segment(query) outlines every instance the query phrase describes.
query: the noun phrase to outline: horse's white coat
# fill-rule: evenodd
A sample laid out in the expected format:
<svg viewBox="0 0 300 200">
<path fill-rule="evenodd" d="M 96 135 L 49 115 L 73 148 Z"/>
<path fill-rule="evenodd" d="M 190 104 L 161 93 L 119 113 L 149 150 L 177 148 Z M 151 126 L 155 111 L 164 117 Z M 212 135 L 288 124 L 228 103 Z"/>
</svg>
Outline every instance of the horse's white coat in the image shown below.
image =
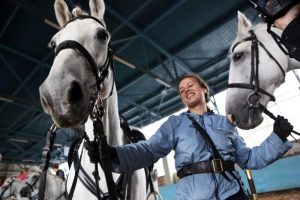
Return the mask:
<svg viewBox="0 0 300 200">
<path fill-rule="evenodd" d="M 46 185 L 44 195 L 45 199 L 50 200 L 64 200 L 66 199 L 64 194 L 65 194 L 66 185 L 66 181 L 64 181 L 60 178 L 58 176 L 51 174 L 48 170 L 47 172 Z M 32 172 L 26 180 L 26 182 L 30 184 L 33 188 L 33 191 L 31 195 L 32 196 L 38 195 L 39 187 L 40 183 L 40 179 L 41 173 L 39 172 Z M 28 185 L 26 184 L 22 187 L 28 187 Z M 38 181 L 35 181 L 36 178 L 38 178 Z"/>
<path fill-rule="evenodd" d="M 4 199 L 9 199 L 9 197 L 16 196 L 18 200 L 24 200 L 29 198 L 21 198 L 19 194 L 21 189 L 25 184 L 25 183 L 19 180 L 15 177 L 10 177 L 6 179 L 3 184 L 0 188 L 0 195 L 3 191 L 3 193 L 0 198 L 1 199 L 6 200 Z M 11 183 L 11 184 L 9 187 L 8 185 Z M 10 188 L 7 188 L 8 187 Z"/>
<path fill-rule="evenodd" d="M 47 78 L 40 88 L 42 104 L 45 111 L 50 114 L 53 120 L 58 126 L 65 127 L 77 127 L 84 123 L 89 114 L 89 104 L 91 96 L 96 97 L 95 86 L 96 80 L 91 67 L 87 61 L 77 50 L 69 49 L 64 49 L 56 56 L 49 74 Z M 108 44 L 110 39 L 110 35 L 102 25 L 92 19 L 86 19 L 76 20 L 68 24 L 67 23 L 71 18 L 71 14 L 68 9 L 66 3 L 62 0 L 56 0 L 54 5 L 57 19 L 62 29 L 51 39 L 52 43 L 57 45 L 66 40 L 73 40 L 78 42 L 86 48 L 95 60 L 97 66 L 103 66 L 107 56 Z M 104 131 L 107 136 L 108 145 L 121 145 L 125 143 L 123 133 L 120 126 L 116 86 L 115 88 L 113 73 L 109 68 L 109 73 L 102 85 L 100 93 L 101 98 L 108 97 L 112 87 L 113 91 L 111 96 L 102 103 L 105 111 L 103 118 Z M 146 181 L 144 169 L 133 172 L 131 190 L 131 200 L 142 200 L 146 199 Z M 85 188 L 82 182 L 78 179 L 73 198 L 75 200 L 87 199 L 92 200 L 97 198 Z M 91 15 L 97 18 L 104 23 L 103 18 L 105 8 L 103 0 L 90 0 Z M 95 169 L 95 165 L 91 163 L 86 150 L 81 143 L 78 155 L 83 151 L 81 164 L 90 177 L 94 180 L 92 173 Z M 102 169 L 98 166 L 100 170 L 100 179 L 99 184 L 102 191 L 107 193 L 107 188 L 105 178 Z M 67 182 L 67 189 L 69 192 L 75 175 L 74 165 L 72 165 L 70 171 Z M 74 94 L 78 97 L 75 103 L 70 100 L 71 93 L 74 82 L 78 91 Z M 93 132 L 92 128 L 87 128 L 86 131 L 90 140 L 93 140 Z M 107 34 L 107 39 L 98 39 L 98 33 L 103 33 Z M 82 12 L 78 7 L 73 10 L 73 15 L 80 15 Z M 120 175 L 114 174 L 115 179 Z"/>
<path fill-rule="evenodd" d="M 226 112 L 229 117 L 234 116 L 236 125 L 240 128 L 245 129 L 253 128 L 259 125 L 262 121 L 262 111 L 257 109 L 249 109 L 247 98 L 252 91 L 248 89 L 238 88 L 228 88 L 226 96 Z M 263 43 L 268 50 L 277 60 L 282 66 L 285 73 L 291 70 L 300 68 L 300 63 L 284 54 L 267 31 L 267 25 L 263 23 L 253 26 L 249 19 L 247 19 L 245 15 L 239 12 L 238 15 L 238 29 L 237 36 L 234 41 L 233 45 L 242 40 L 250 36 L 249 30 L 253 30 L 261 43 Z M 230 52 L 231 62 L 230 66 L 228 83 L 250 83 L 251 59 L 251 40 L 237 45 L 233 52 Z M 271 94 L 283 83 L 283 75 L 276 63 L 269 57 L 263 49 L 259 45 L 259 87 Z M 265 107 L 269 102 L 269 97 L 262 94 L 261 102 Z M 238 53 L 242 53 L 242 57 L 237 61 L 232 58 Z M 281 31 L 275 28 L 272 29 L 279 35 L 281 35 Z"/>
</svg>

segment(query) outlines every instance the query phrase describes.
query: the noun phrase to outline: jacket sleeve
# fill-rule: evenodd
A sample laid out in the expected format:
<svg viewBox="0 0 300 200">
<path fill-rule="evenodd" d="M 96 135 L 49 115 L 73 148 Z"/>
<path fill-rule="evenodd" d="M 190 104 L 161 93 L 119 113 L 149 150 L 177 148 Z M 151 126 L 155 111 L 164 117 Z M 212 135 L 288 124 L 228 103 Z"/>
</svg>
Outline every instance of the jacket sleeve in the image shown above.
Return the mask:
<svg viewBox="0 0 300 200">
<path fill-rule="evenodd" d="M 151 138 L 145 141 L 141 141 L 137 143 L 124 145 L 122 146 L 117 146 L 116 149 L 118 154 L 119 162 L 113 162 L 113 170 L 116 172 L 121 173 L 126 171 L 130 171 L 146 167 L 151 165 L 159 160 L 159 158 L 165 157 L 173 148 L 174 140 L 174 135 L 172 132 L 171 123 L 165 122 Z"/>
<path fill-rule="evenodd" d="M 261 145 L 251 148 L 246 147 L 246 145 L 243 140 L 238 134 L 236 131 L 236 136 L 234 140 L 234 144 L 236 147 L 235 157 L 236 159 L 236 163 L 240 165 L 241 168 L 246 169 L 244 168 L 251 169 L 259 169 L 263 168 L 272 163 L 278 159 L 286 152 L 291 148 L 292 144 L 287 139 L 284 143 L 273 131 L 268 138 L 261 143 Z"/>
</svg>

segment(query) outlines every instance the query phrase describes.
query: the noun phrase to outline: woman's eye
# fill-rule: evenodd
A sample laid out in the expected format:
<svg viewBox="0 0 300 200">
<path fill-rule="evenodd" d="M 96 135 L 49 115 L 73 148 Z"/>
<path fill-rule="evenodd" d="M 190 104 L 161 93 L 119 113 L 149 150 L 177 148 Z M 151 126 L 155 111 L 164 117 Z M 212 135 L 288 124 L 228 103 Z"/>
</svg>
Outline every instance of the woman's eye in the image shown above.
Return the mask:
<svg viewBox="0 0 300 200">
<path fill-rule="evenodd" d="M 236 62 L 240 61 L 244 56 L 244 53 L 242 52 L 238 52 L 240 53 L 235 53 L 232 58 L 233 58 L 233 61 Z"/>
<path fill-rule="evenodd" d="M 101 40 L 107 41 L 109 37 L 108 33 L 106 31 L 102 30 L 101 30 L 97 32 L 97 38 Z"/>
</svg>

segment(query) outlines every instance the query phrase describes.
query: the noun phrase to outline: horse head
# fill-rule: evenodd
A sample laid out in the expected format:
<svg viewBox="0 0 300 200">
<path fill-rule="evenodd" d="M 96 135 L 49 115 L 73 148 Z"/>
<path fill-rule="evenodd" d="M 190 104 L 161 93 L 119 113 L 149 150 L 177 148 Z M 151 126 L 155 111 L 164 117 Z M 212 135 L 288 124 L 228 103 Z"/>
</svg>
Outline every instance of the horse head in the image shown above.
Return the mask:
<svg viewBox="0 0 300 200">
<path fill-rule="evenodd" d="M 31 172 L 26 180 L 24 184 L 20 189 L 20 193 L 19 191 L 21 197 L 26 197 L 30 198 L 36 194 L 35 190 L 38 190 L 40 177 L 41 177 L 41 173 L 39 172 Z"/>
<path fill-rule="evenodd" d="M 99 95 L 103 98 L 109 96 L 110 88 L 113 88 L 113 83 L 107 81 L 113 76 L 109 67 L 111 58 L 111 53 L 109 47 L 110 35 L 107 30 L 103 19 L 105 7 L 103 0 L 90 0 L 89 4 L 91 11 L 91 15 L 87 15 L 78 6 L 70 12 L 66 3 L 62 0 L 56 0 L 54 5 L 56 17 L 62 29 L 53 36 L 49 44 L 53 49 L 55 54 L 55 58 L 48 76 L 39 89 L 41 101 L 44 111 L 50 115 L 57 126 L 62 127 L 77 127 L 84 123 L 88 117 L 92 106 L 91 105 Z"/>
<path fill-rule="evenodd" d="M 267 24 L 258 24 L 252 27 L 252 23 L 245 16 L 245 15 L 239 12 L 238 15 L 238 30 L 237 35 L 231 47 L 230 55 L 231 61 L 229 72 L 228 88 L 226 96 L 226 114 L 228 119 L 242 129 L 250 129 L 256 127 L 263 121 L 262 112 L 260 105 L 265 106 L 271 101 L 275 101 L 275 97 L 273 95 L 274 91 L 284 82 L 285 74 L 288 70 L 292 69 L 291 65 L 291 59 L 281 50 L 272 37 L 267 31 Z M 279 35 L 282 33 L 279 30 L 274 28 L 274 32 Z"/>
</svg>

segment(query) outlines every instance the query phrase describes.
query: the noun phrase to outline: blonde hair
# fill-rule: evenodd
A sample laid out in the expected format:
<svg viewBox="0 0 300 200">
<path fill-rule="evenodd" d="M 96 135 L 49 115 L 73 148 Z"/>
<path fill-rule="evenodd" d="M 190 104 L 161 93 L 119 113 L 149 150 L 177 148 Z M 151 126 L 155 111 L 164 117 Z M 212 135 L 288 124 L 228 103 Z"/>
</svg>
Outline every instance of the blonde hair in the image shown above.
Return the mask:
<svg viewBox="0 0 300 200">
<path fill-rule="evenodd" d="M 186 74 L 179 78 L 177 86 L 178 92 L 179 90 L 179 86 L 180 82 L 186 78 L 192 78 L 196 80 L 201 87 L 207 89 L 207 93 L 205 95 L 205 100 L 207 104 L 210 100 L 209 95 L 209 86 L 207 84 L 199 75 L 195 74 Z"/>
</svg>

